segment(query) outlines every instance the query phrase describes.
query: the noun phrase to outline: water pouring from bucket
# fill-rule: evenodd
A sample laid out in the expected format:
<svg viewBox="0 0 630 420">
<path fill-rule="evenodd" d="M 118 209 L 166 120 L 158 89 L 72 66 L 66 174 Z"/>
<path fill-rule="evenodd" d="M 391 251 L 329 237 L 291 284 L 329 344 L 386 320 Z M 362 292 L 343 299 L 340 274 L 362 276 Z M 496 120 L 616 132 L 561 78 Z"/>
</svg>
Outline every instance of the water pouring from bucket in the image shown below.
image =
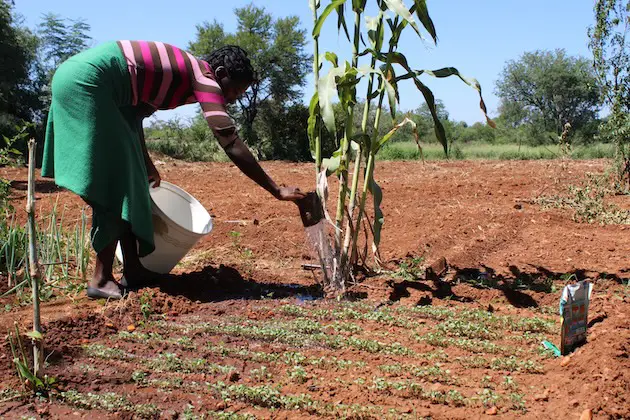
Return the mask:
<svg viewBox="0 0 630 420">
<path fill-rule="evenodd" d="M 333 278 L 334 260 L 334 255 L 330 243 L 330 238 L 328 237 L 326 228 L 327 224 L 324 214 L 324 210 L 319 196 L 314 192 L 310 192 L 302 199 L 295 202 L 297 203 L 309 246 L 317 256 L 321 268 L 324 276 L 324 286 L 330 285 Z"/>
</svg>

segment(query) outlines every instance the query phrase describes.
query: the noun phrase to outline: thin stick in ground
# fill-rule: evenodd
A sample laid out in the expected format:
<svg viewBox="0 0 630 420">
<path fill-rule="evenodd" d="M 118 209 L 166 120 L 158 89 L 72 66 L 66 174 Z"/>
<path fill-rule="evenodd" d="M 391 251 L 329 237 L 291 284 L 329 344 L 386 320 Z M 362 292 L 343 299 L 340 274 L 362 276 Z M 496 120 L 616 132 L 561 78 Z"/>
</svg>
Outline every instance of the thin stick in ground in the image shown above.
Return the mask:
<svg viewBox="0 0 630 420">
<path fill-rule="evenodd" d="M 35 167 L 36 163 L 35 160 L 36 140 L 30 139 L 28 143 L 29 155 L 28 188 L 26 210 L 28 218 L 29 256 L 29 271 L 32 284 L 33 304 L 33 335 L 32 333 L 34 366 L 33 372 L 36 377 L 41 377 L 43 374 L 43 344 L 41 332 L 41 323 L 39 301 L 39 291 L 40 271 L 38 262 L 36 242 L 37 238 L 35 224 L 35 194 L 34 189 Z"/>
</svg>

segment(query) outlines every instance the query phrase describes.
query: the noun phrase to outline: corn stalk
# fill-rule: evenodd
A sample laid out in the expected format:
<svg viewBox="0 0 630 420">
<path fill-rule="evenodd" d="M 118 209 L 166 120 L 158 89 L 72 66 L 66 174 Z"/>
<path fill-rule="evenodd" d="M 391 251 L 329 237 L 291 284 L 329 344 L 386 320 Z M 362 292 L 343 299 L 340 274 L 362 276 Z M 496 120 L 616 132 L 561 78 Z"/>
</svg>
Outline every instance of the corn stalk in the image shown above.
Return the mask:
<svg viewBox="0 0 630 420">
<path fill-rule="evenodd" d="M 368 34 L 372 48 L 376 51 L 380 51 L 382 46 L 384 33 L 383 32 L 384 16 L 382 12 L 375 18 L 367 18 L 366 23 Z M 362 210 L 360 210 L 359 215 L 356 220 L 355 230 L 346 229 L 343 254 L 349 255 L 348 262 L 351 265 L 356 263 L 358 233 L 360 229 L 362 216 Z M 353 219 L 360 171 L 362 153 L 359 147 L 356 158 L 354 175 L 349 207 L 349 217 Z M 361 128 L 361 133 L 367 133 L 367 126 L 373 91 L 374 74 L 370 74 L 368 84 L 362 119 Z M 368 154 L 371 149 L 371 138 L 365 134 L 363 148 Z M 375 68 L 376 64 L 376 56 L 372 54 L 370 68 Z M 352 249 L 349 248 L 352 243 Z"/>
<path fill-rule="evenodd" d="M 338 99 L 344 112 L 345 129 L 339 141 L 340 147 L 331 157 L 320 161 L 315 153 L 316 169 L 327 175 L 336 174 L 339 180 L 339 189 L 335 221 L 335 275 L 339 277 L 332 284 L 341 284 L 340 291 L 345 290 L 345 285 L 352 275 L 351 269 L 357 258 L 357 241 L 369 194 L 373 197 L 374 220 L 370 230 L 372 237 L 372 249 L 378 265 L 378 249 L 384 217 L 380 207 L 383 193 L 374 179 L 377 153 L 403 125 L 410 125 L 416 137 L 415 123 L 407 118 L 397 123 L 398 86 L 402 82 L 411 80 L 426 102 L 433 118 L 436 135 L 448 155 L 447 141 L 444 128 L 438 118 L 433 93 L 420 79 L 423 74 L 439 78 L 455 76 L 479 91 L 481 108 L 489 124 L 494 124 L 488 117 L 478 81 L 461 76 L 457 69 L 450 67 L 433 71 L 412 69 L 403 54 L 397 50 L 399 38 L 406 28 L 411 28 L 423 40 L 421 26 L 434 42 L 438 42 L 435 27 L 429 15 L 425 0 L 415 0 L 409 9 L 402 0 L 376 0 L 368 4 L 368 0 L 331 0 L 319 16 L 314 8 L 314 22 L 313 37 L 316 42 L 315 69 L 316 91 L 311 102 L 309 121 L 309 135 L 312 147 L 318 148 L 317 135 L 323 126 L 333 135 L 337 134 L 333 105 L 333 100 Z M 339 60 L 336 54 L 326 51 L 325 57 L 332 67 L 325 76 L 320 76 L 319 34 L 328 18 L 334 11 L 338 14 L 337 27 L 340 33 L 342 28 L 352 48 L 351 62 Z M 356 86 L 363 77 L 369 78 L 359 133 L 354 132 L 354 107 L 357 102 Z M 389 103 L 388 107 L 395 125 L 383 136 L 379 135 L 382 114 L 386 95 Z M 354 14 L 354 36 L 351 41 L 345 20 L 344 7 L 347 1 L 351 1 Z M 377 6 L 379 13 L 375 18 L 366 18 L 364 31 L 361 23 L 364 12 L 368 6 Z M 372 100 L 378 98 L 374 124 L 369 133 L 368 122 Z M 350 186 L 348 191 L 349 150 L 355 151 L 354 169 Z M 363 51 L 358 52 L 365 31 L 371 45 Z M 388 52 L 382 52 L 386 31 L 386 22 L 389 29 Z M 370 65 L 364 67 L 359 65 L 360 58 L 370 56 Z M 360 187 L 361 192 L 358 201 L 358 212 L 354 212 Z M 396 66 L 403 69 L 403 73 L 398 77 Z"/>
<path fill-rule="evenodd" d="M 317 96 L 317 92 L 316 92 L 312 102 L 311 107 L 317 107 L 317 109 L 311 109 L 309 120 L 309 135 L 311 142 L 311 152 L 315 161 L 316 171 L 316 175 L 321 172 L 322 159 L 321 140 L 321 125 L 317 124 L 317 127 L 313 127 L 313 131 L 311 134 L 311 124 L 315 125 L 319 108 Z M 315 36 L 313 36 L 314 46 L 313 65 L 313 69 L 315 84 L 317 86 L 320 76 L 320 71 L 319 40 L 319 33 Z M 318 10 L 320 6 L 320 0 L 309 0 L 309 5 L 311 9 L 314 23 L 315 25 L 318 20 Z"/>
<path fill-rule="evenodd" d="M 33 343 L 33 362 L 34 364 L 33 373 L 35 377 L 41 377 L 43 374 L 43 342 L 42 338 L 39 299 L 39 286 L 41 275 L 38 260 L 36 244 L 37 240 L 35 220 L 35 194 L 34 189 L 36 140 L 30 139 L 28 143 L 29 156 L 28 167 L 29 169 L 28 176 L 27 199 L 26 210 L 28 217 L 29 257 L 29 269 L 32 286 L 33 312 L 33 331 L 28 334 Z"/>
</svg>

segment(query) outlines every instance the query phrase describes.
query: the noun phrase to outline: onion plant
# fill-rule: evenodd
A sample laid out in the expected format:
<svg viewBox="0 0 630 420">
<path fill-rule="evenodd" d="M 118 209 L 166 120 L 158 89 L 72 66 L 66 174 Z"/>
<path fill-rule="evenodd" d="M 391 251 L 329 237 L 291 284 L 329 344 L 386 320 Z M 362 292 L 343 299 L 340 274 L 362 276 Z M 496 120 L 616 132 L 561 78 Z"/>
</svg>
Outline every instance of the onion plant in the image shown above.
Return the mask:
<svg viewBox="0 0 630 420">
<path fill-rule="evenodd" d="M 335 175 L 340 182 L 334 221 L 325 210 L 326 217 L 334 226 L 334 253 L 331 284 L 335 295 L 342 294 L 358 259 L 357 244 L 362 225 L 371 238 L 374 263 L 379 266 L 378 250 L 384 218 L 381 210 L 382 192 L 374 177 L 378 152 L 402 126 L 409 125 L 417 139 L 415 123 L 407 118 L 398 119 L 397 108 L 399 96 L 399 85 L 410 81 L 420 93 L 427 104 L 432 116 L 436 136 L 448 155 L 448 144 L 444 128 L 437 115 L 434 94 L 420 79 L 425 75 L 440 78 L 456 76 L 479 92 L 481 108 L 489 124 L 494 127 L 493 122 L 488 118 L 479 83 L 474 79 L 468 79 L 453 67 L 430 70 L 412 69 L 406 57 L 398 48 L 400 38 L 403 32 L 411 28 L 419 38 L 419 43 L 424 41 L 423 33 L 428 34 L 433 44 L 437 42 L 436 29 L 427 9 L 426 0 L 415 0 L 408 6 L 400 0 L 332 0 L 326 4 L 317 0 L 308 0 L 313 14 L 313 23 L 315 92 L 310 102 L 308 130 L 312 154 L 316 165 L 318 193 L 325 206 L 328 190 L 327 176 Z M 351 47 L 351 56 L 345 60 L 340 59 L 336 53 L 319 51 L 319 36 L 331 15 L 337 15 L 337 30 L 343 33 Z M 332 105 L 338 100 L 343 110 L 344 127 L 337 139 L 339 147 L 329 158 L 322 159 L 321 150 L 322 129 L 337 137 L 337 124 Z M 383 136 L 379 135 L 382 113 L 389 111 L 394 122 L 393 128 Z M 372 197 L 373 221 L 367 222 L 366 209 L 368 195 Z M 353 12 L 354 31 L 348 31 L 347 8 Z M 361 101 L 357 89 L 366 85 L 362 111 L 356 108 Z M 356 131 L 353 122 L 355 112 L 362 112 L 361 125 Z M 371 128 L 367 122 L 371 110 L 375 111 L 376 117 Z M 376 12 L 376 16 L 365 16 L 367 8 Z M 353 158 L 354 166 L 351 178 L 348 172 Z M 329 71 L 321 75 L 325 64 Z M 359 85 L 364 78 L 368 83 Z"/>
</svg>

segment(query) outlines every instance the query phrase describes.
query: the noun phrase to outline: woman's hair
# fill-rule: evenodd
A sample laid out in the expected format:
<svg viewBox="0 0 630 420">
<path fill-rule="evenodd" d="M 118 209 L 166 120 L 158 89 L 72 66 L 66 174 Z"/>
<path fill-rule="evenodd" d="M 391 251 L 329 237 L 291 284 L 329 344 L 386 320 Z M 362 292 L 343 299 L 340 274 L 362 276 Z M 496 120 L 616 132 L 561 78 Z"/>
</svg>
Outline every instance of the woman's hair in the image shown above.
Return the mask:
<svg viewBox="0 0 630 420">
<path fill-rule="evenodd" d="M 231 79 L 235 81 L 249 84 L 256 81 L 256 74 L 249 59 L 245 50 L 237 46 L 231 45 L 227 45 L 214 51 L 208 56 L 207 61 L 213 70 L 222 66 L 226 69 Z"/>
</svg>

